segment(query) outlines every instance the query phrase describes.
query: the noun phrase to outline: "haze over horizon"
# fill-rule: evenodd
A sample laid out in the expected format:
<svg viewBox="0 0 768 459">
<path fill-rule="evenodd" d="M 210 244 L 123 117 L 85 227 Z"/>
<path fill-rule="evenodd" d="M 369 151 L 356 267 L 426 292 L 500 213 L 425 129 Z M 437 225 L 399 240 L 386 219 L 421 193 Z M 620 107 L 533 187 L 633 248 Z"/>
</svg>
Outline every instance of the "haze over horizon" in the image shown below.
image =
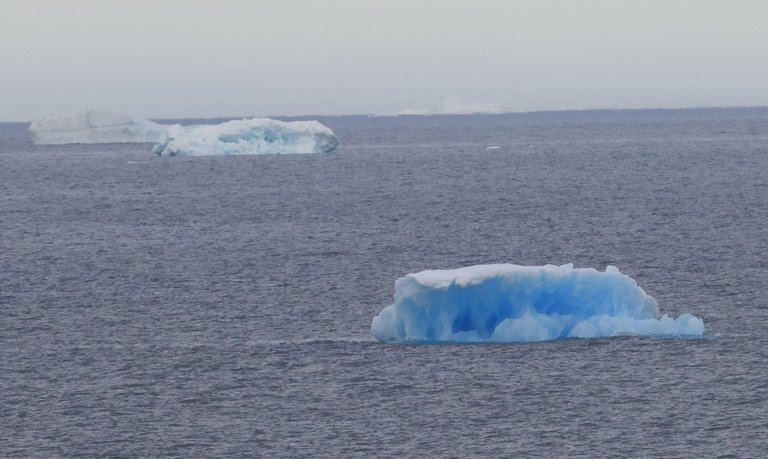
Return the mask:
<svg viewBox="0 0 768 459">
<path fill-rule="evenodd" d="M 768 61 L 764 57 L 768 42 L 768 30 L 761 24 L 768 15 L 768 3 L 757 1 L 597 1 L 582 3 L 553 0 L 535 1 L 394 1 L 378 3 L 347 0 L 308 2 L 295 0 L 247 2 L 224 1 L 213 4 L 204 1 L 118 2 L 33 0 L 29 1 L 0 0 L 0 121 L 27 121 L 41 116 L 73 113 L 89 108 L 122 111 L 148 118 L 369 114 L 431 109 L 443 96 L 521 111 L 580 109 L 661 108 L 768 105 Z"/>
</svg>

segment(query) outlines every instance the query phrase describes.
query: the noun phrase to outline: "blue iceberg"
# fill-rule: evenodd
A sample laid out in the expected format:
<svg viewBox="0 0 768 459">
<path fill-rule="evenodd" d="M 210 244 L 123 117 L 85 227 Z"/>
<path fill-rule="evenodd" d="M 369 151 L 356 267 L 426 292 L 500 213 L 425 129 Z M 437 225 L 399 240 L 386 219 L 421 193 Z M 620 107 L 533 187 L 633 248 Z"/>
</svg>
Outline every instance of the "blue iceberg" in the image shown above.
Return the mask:
<svg viewBox="0 0 768 459">
<path fill-rule="evenodd" d="M 705 333 L 703 320 L 686 313 L 674 319 L 665 314 L 661 317 L 656 300 L 642 290 L 633 279 L 609 265 L 603 273 L 591 268 L 575 268 L 571 265 L 522 266 L 507 264 L 473 266 L 452 270 L 430 270 L 406 275 L 395 282 L 395 302 L 372 319 L 371 333 L 378 341 L 424 343 L 447 342 L 527 342 L 571 338 L 588 338 L 633 335 L 656 336 L 697 336 Z"/>
<path fill-rule="evenodd" d="M 339 140 L 330 128 L 316 121 L 299 121 L 287 122 L 265 118 L 255 118 L 230 121 L 214 125 L 168 126 L 167 135 L 152 148 L 155 153 L 162 156 L 189 155 L 193 156 L 222 155 L 285 154 L 298 154 L 329 153 L 338 146 Z"/>
</svg>

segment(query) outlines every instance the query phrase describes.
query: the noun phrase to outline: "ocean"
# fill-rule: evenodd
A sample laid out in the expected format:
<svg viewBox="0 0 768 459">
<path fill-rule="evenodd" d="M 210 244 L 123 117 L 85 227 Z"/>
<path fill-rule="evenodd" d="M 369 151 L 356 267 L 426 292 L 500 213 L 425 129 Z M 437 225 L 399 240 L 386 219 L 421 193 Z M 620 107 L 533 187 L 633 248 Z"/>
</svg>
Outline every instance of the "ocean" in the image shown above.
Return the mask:
<svg viewBox="0 0 768 459">
<path fill-rule="evenodd" d="M 475 116 L 317 117 L 337 133 L 342 145 L 333 154 L 188 157 L 157 157 L 148 144 L 32 146 L 25 123 L 0 123 L 0 457 L 764 457 L 768 448 L 768 231 L 768 108 L 559 112 Z M 562 340 L 525 344 L 408 345 L 378 343 L 370 335 L 371 318 L 393 301 L 394 281 L 409 272 L 489 263 L 564 264 L 602 269 L 611 264 L 630 276 L 671 315 L 690 313 L 705 320 L 705 337 L 694 339 L 631 337 Z"/>
</svg>

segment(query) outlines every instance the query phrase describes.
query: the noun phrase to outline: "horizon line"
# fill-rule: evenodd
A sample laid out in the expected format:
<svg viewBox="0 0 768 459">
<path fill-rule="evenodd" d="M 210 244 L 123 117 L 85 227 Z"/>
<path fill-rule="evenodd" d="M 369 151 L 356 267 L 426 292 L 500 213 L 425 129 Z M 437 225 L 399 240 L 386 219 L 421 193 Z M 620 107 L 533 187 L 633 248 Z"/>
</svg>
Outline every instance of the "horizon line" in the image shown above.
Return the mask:
<svg viewBox="0 0 768 459">
<path fill-rule="evenodd" d="M 143 118 L 154 121 L 193 120 L 237 119 L 250 118 L 297 118 L 320 117 L 324 118 L 359 117 L 426 117 L 430 116 L 439 117 L 464 116 L 494 116 L 563 113 L 610 112 L 670 111 L 721 110 L 731 110 L 768 109 L 768 105 L 736 105 L 732 106 L 700 106 L 678 107 L 638 107 L 616 108 L 571 108 L 500 112 L 454 113 L 437 113 L 415 114 L 389 113 L 357 113 L 335 114 L 319 114 L 315 113 L 282 115 L 241 115 L 207 116 L 155 117 Z M 0 120 L 0 123 L 17 124 L 31 123 L 35 120 Z M 43 115 L 46 116 L 65 116 L 72 113 L 57 115 Z"/>
</svg>

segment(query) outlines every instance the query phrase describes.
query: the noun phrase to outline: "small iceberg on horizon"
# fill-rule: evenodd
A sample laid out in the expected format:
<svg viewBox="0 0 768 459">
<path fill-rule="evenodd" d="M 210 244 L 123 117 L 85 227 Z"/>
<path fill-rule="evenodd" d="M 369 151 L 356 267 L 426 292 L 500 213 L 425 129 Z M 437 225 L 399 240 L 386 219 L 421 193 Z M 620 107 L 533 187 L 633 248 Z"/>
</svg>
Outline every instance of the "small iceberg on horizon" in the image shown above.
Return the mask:
<svg viewBox="0 0 768 459">
<path fill-rule="evenodd" d="M 32 122 L 29 129 L 34 145 L 90 144 L 119 143 L 153 143 L 158 142 L 165 136 L 166 126 L 145 119 L 135 118 L 123 113 L 95 110 L 88 110 L 84 112 L 70 115 L 41 117 Z"/>
<path fill-rule="evenodd" d="M 255 118 L 230 121 L 214 125 L 195 125 L 189 126 L 173 125 L 168 127 L 167 135 L 152 148 L 155 153 L 162 156 L 188 155 L 192 156 L 215 155 L 295 154 L 329 153 L 338 146 L 339 140 L 331 129 L 317 121 L 299 121 L 287 122 L 264 118 Z"/>
<path fill-rule="evenodd" d="M 371 331 L 374 338 L 383 342 L 429 343 L 452 342 L 531 342 L 570 338 L 589 338 L 619 336 L 699 336 L 704 334 L 704 320 L 686 313 L 675 319 L 660 313 L 656 300 L 644 292 L 633 279 L 609 265 L 603 273 L 591 268 L 575 268 L 571 265 L 522 266 L 510 264 L 472 266 L 453 270 L 429 270 L 406 275 L 395 282 L 395 303 L 385 308 L 372 320 Z"/>
<path fill-rule="evenodd" d="M 452 96 L 443 96 L 431 109 L 405 109 L 396 113 L 397 116 L 407 115 L 416 116 L 447 115 L 488 115 L 512 113 L 516 111 L 511 107 L 494 103 L 480 102 L 467 102 L 458 97 Z"/>
</svg>

